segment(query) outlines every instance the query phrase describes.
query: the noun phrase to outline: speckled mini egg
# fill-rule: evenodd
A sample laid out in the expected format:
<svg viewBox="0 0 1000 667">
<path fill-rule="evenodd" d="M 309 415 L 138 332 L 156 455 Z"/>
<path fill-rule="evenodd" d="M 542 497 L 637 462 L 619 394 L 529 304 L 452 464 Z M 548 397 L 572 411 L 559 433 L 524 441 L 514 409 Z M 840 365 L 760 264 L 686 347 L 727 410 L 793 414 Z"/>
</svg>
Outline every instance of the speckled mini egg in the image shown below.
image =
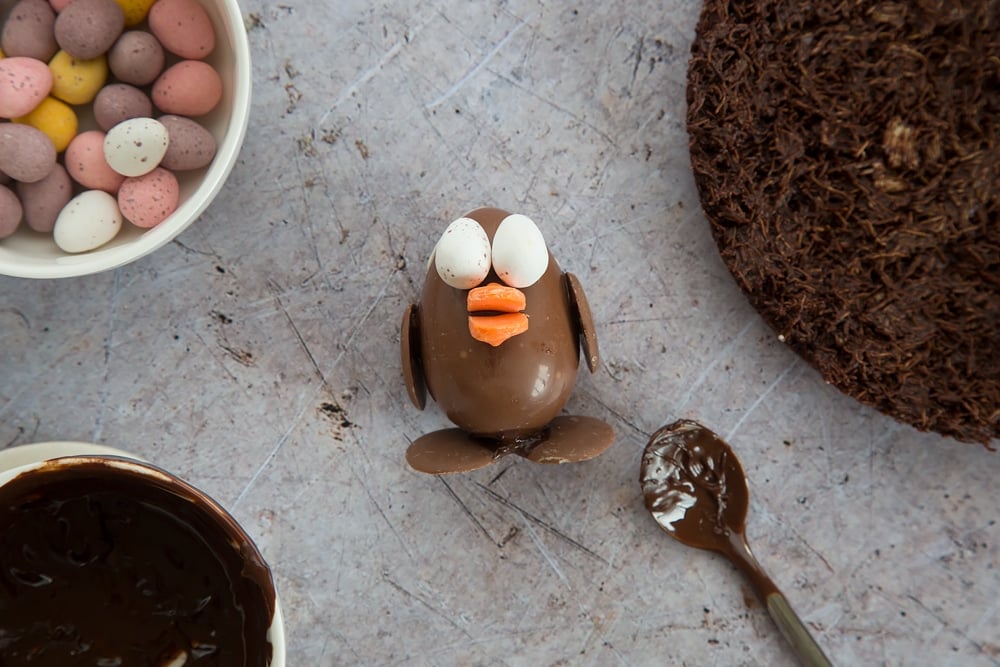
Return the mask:
<svg viewBox="0 0 1000 667">
<path fill-rule="evenodd" d="M 488 274 L 491 264 L 491 252 L 489 239 L 481 225 L 476 221 L 466 217 L 461 217 L 450 223 L 438 242 L 433 253 L 433 261 L 438 274 L 445 283 L 457 289 L 469 289 L 479 284 Z"/>
<path fill-rule="evenodd" d="M 115 0 L 122 9 L 124 14 L 125 24 L 128 27 L 137 25 L 146 19 L 151 7 L 158 0 Z"/>
<path fill-rule="evenodd" d="M 158 0 L 149 11 L 149 26 L 151 31 L 168 51 L 182 58 L 200 60 L 210 55 L 215 46 L 215 34 L 209 15 L 197 0 Z"/>
<path fill-rule="evenodd" d="M 199 123 L 186 117 L 169 114 L 162 116 L 158 119 L 167 129 L 169 140 L 168 148 L 161 162 L 161 166 L 174 171 L 184 171 L 201 168 L 212 162 L 217 150 L 217 143 L 213 135 Z"/>
<path fill-rule="evenodd" d="M 108 68 L 106 58 L 103 54 L 88 60 L 78 59 L 62 49 L 48 62 L 52 77 L 52 96 L 74 105 L 90 104 L 105 83 L 108 75 Z"/>
<path fill-rule="evenodd" d="M 13 191 L 6 186 L 0 184 L 0 239 L 7 237 L 14 233 L 18 227 L 23 215 L 22 205 L 17 196 Z"/>
<path fill-rule="evenodd" d="M 1 123 L 0 128 L 0 170 L 15 180 L 23 182 L 36 182 L 50 173 L 56 162 L 56 150 L 49 138 L 41 131 L 29 125 L 13 123 Z"/>
<path fill-rule="evenodd" d="M 151 33 L 140 30 L 131 30 L 122 34 L 112 47 L 107 56 L 108 64 L 112 73 L 119 81 L 137 86 L 143 86 L 153 83 L 163 70 L 165 62 L 165 52 L 157 39 Z"/>
<path fill-rule="evenodd" d="M 153 105 L 148 96 L 140 89 L 127 84 L 110 84 L 101 89 L 94 101 L 93 111 L 95 119 L 99 127 L 106 132 L 123 121 L 138 118 L 151 117 L 153 113 Z"/>
<path fill-rule="evenodd" d="M 160 223 L 176 210 L 179 202 L 179 184 L 177 178 L 169 170 L 159 167 L 140 177 L 126 178 L 118 192 L 118 203 L 123 216 L 137 227 L 150 228 Z"/>
<path fill-rule="evenodd" d="M 9 119 L 25 115 L 37 106 L 51 91 L 53 84 L 53 76 L 47 65 L 43 62 L 30 57 L 14 56 L 0 59 L 0 117 Z"/>
<path fill-rule="evenodd" d="M 157 120 L 150 118 L 135 118 L 124 121 L 113 127 L 107 132 L 104 142 L 104 152 L 107 163 L 117 172 L 127 177 L 137 177 L 148 173 L 158 166 L 167 149 L 169 140 L 166 128 Z"/>
<path fill-rule="evenodd" d="M 73 180 L 87 188 L 102 190 L 111 193 L 116 193 L 125 177 L 112 169 L 105 159 L 104 149 L 105 133 L 97 130 L 93 130 L 79 133 L 71 142 L 65 152 L 64 161 L 67 171 Z"/>
<path fill-rule="evenodd" d="M 47 62 L 58 50 L 53 31 L 56 14 L 46 0 L 20 0 L 11 10 L 0 36 L 0 45 L 8 56 L 24 56 Z"/>
<path fill-rule="evenodd" d="M 76 58 L 86 60 L 95 58 L 107 52 L 122 32 L 124 27 L 124 12 L 115 0 L 74 0 L 57 15 L 54 26 L 54 36 L 60 48 Z"/>
<path fill-rule="evenodd" d="M 16 190 L 24 210 L 24 219 L 30 228 L 39 232 L 48 233 L 52 231 L 56 220 L 61 210 L 71 199 L 73 192 L 73 184 L 64 167 L 57 163 L 48 176 L 34 183 L 17 183 Z"/>
<path fill-rule="evenodd" d="M 57 152 L 63 152 L 77 132 L 78 128 L 78 118 L 73 108 L 61 101 L 53 97 L 46 97 L 37 107 L 24 116 L 14 119 L 14 122 L 27 124 L 36 128 L 43 132 L 53 144 Z"/>
<path fill-rule="evenodd" d="M 52 7 L 57 13 L 62 11 L 69 5 L 72 0 L 49 0 L 49 3 Z"/>
<path fill-rule="evenodd" d="M 88 190 L 71 199 L 57 217 L 53 231 L 55 243 L 62 250 L 69 253 L 78 253 L 96 249 L 114 238 L 122 227 L 123 219 L 115 198 L 106 192 L 99 190 Z"/>
<path fill-rule="evenodd" d="M 153 85 L 151 97 L 154 105 L 164 113 L 195 117 L 206 114 L 216 107 L 221 98 L 222 92 L 222 82 L 220 76 L 212 66 L 204 62 L 195 60 L 185 60 L 174 65 L 163 72 Z"/>
</svg>

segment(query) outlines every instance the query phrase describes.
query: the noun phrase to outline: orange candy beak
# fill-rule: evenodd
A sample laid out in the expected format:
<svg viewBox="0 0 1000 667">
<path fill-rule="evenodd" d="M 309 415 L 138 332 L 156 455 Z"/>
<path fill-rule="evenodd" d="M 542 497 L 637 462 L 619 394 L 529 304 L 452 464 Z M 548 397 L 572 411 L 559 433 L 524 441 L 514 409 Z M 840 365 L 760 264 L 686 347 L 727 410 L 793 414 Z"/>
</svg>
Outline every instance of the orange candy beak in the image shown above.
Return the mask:
<svg viewBox="0 0 1000 667">
<path fill-rule="evenodd" d="M 467 309 L 469 313 L 469 330 L 473 338 L 496 347 L 512 337 L 526 331 L 528 327 L 528 317 L 522 312 L 527 302 L 524 293 L 515 288 L 495 283 L 491 283 L 470 290 L 467 297 Z"/>
</svg>

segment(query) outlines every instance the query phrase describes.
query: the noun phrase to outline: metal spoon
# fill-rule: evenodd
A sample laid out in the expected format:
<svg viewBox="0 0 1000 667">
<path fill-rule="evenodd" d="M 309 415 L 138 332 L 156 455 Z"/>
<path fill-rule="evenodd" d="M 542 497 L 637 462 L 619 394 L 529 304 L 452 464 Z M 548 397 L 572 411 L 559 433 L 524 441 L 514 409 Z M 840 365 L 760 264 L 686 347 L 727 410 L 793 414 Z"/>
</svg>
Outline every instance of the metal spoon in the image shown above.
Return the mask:
<svg viewBox="0 0 1000 667">
<path fill-rule="evenodd" d="M 831 667 L 830 662 L 783 595 L 752 554 L 746 540 L 745 526 L 749 503 L 749 493 L 746 477 L 737 457 L 726 443 L 710 430 L 693 421 L 681 420 L 662 428 L 652 435 L 642 457 L 640 478 L 646 506 L 662 529 L 672 537 L 689 546 L 718 552 L 730 559 L 745 576 L 788 642 L 792 645 L 802 664 L 808 667 Z"/>
</svg>

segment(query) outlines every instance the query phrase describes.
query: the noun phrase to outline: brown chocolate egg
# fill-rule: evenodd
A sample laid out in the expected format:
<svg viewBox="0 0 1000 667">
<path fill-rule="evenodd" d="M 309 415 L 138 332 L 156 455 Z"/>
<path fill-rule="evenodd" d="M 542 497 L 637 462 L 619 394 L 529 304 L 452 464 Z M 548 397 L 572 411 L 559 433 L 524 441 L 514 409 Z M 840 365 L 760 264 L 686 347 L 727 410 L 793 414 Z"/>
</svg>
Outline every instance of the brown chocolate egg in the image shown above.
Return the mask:
<svg viewBox="0 0 1000 667">
<path fill-rule="evenodd" d="M 403 318 L 401 348 L 404 376 L 412 403 L 422 410 L 427 391 L 457 427 L 419 437 L 407 451 L 407 461 L 418 471 L 439 474 L 482 468 L 503 455 L 517 454 L 541 464 L 586 460 L 603 452 L 615 439 L 611 426 L 592 418 L 560 415 L 575 385 L 581 348 L 591 372 L 596 371 L 599 356 L 591 313 L 579 280 L 562 270 L 546 247 L 540 231 L 529 218 L 494 208 L 482 208 L 465 215 L 448 227 L 431 256 L 420 303 L 407 308 Z"/>
</svg>

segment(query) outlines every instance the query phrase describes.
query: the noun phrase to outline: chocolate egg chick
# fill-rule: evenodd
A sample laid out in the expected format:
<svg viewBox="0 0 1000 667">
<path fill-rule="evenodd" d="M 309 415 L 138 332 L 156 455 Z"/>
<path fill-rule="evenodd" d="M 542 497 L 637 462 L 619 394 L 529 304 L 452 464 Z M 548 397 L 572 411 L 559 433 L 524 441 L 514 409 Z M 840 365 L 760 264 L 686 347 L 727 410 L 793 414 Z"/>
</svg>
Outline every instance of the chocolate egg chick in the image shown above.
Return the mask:
<svg viewBox="0 0 1000 667">
<path fill-rule="evenodd" d="M 609 424 L 591 417 L 560 415 L 575 384 L 581 349 L 591 373 L 598 367 L 599 353 L 592 317 L 582 286 L 573 274 L 561 271 L 536 224 L 526 216 L 483 207 L 450 223 L 431 255 L 420 303 L 409 305 L 403 316 L 401 336 L 402 365 L 410 399 L 418 409 L 424 409 L 427 391 L 456 426 L 421 436 L 407 449 L 407 462 L 416 470 L 436 475 L 479 469 L 506 455 L 515 454 L 540 464 L 582 461 L 598 455 L 611 445 L 615 436 Z"/>
</svg>

